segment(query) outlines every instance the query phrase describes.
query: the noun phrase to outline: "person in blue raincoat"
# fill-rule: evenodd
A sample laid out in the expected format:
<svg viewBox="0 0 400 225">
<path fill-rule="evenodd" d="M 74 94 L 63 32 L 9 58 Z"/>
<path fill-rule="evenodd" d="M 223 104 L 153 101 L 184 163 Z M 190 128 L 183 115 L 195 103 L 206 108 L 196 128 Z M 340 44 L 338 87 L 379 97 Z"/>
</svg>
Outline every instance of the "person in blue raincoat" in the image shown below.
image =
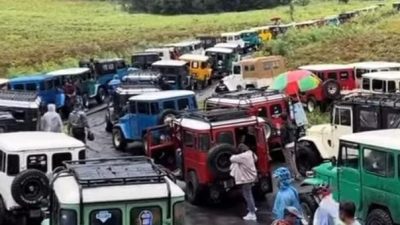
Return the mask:
<svg viewBox="0 0 400 225">
<path fill-rule="evenodd" d="M 121 81 L 119 77 L 120 76 L 116 74 L 113 78 L 108 84 L 110 92 L 111 93 L 113 93 L 116 89 L 121 83 Z"/>
<path fill-rule="evenodd" d="M 284 167 L 281 167 L 274 171 L 273 176 L 277 179 L 278 183 L 278 191 L 275 200 L 272 212 L 275 220 L 280 220 L 284 218 L 285 207 L 295 207 L 301 213 L 301 208 L 300 203 L 299 196 L 298 192 L 294 186 L 292 185 L 293 179 L 290 172 L 288 168 Z M 297 225 L 301 225 L 301 219 L 295 224 Z"/>
</svg>

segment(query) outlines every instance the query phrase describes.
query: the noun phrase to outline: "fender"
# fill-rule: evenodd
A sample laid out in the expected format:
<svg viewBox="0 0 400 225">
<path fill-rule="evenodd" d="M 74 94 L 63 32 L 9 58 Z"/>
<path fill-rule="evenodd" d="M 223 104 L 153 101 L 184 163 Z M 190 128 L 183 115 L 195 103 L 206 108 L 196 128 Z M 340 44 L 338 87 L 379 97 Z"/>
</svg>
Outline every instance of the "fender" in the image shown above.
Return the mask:
<svg viewBox="0 0 400 225">
<path fill-rule="evenodd" d="M 132 139 L 132 132 L 129 126 L 129 124 L 130 118 L 128 114 L 125 114 L 124 116 L 119 119 L 118 123 L 114 125 L 114 128 L 119 128 L 126 139 Z"/>
<path fill-rule="evenodd" d="M 299 139 L 298 142 L 304 141 L 305 142 L 309 142 L 314 144 L 316 148 L 322 159 L 329 159 L 333 157 L 331 151 L 327 150 L 325 145 L 323 144 L 321 139 L 316 137 L 308 136 L 304 136 Z"/>
</svg>

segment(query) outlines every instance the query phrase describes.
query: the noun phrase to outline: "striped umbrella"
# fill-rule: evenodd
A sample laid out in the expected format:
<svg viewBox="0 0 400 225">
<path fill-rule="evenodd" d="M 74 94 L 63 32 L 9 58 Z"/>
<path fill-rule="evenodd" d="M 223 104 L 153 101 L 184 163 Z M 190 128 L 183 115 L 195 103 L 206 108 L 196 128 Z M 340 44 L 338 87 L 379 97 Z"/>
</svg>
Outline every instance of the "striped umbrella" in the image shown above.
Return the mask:
<svg viewBox="0 0 400 225">
<path fill-rule="evenodd" d="M 311 72 L 306 70 L 296 70 L 292 71 L 289 71 L 285 73 L 279 75 L 275 78 L 271 88 L 276 90 L 283 91 L 287 94 L 290 95 L 294 95 L 300 92 L 304 92 L 307 91 L 312 90 L 318 87 L 322 81 L 315 75 Z"/>
</svg>

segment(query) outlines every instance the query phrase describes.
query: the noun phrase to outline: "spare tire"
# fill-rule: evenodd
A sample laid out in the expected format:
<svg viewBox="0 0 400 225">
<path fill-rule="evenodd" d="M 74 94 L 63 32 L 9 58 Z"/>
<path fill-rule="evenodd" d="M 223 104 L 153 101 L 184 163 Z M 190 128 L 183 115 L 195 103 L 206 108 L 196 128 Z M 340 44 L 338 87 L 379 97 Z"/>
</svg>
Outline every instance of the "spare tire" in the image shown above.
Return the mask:
<svg viewBox="0 0 400 225">
<path fill-rule="evenodd" d="M 43 199 L 47 198 L 49 194 L 49 180 L 45 173 L 41 171 L 34 169 L 29 169 L 22 172 L 15 177 L 12 183 L 11 188 L 11 193 L 16 203 L 23 207 L 34 207 L 40 205 Z"/>
<path fill-rule="evenodd" d="M 210 170 L 214 176 L 219 177 L 225 177 L 229 176 L 231 161 L 230 163 L 230 158 L 235 150 L 235 146 L 228 144 L 218 144 L 210 149 L 208 155 L 208 165 Z"/>
<path fill-rule="evenodd" d="M 339 84 L 337 81 L 330 79 L 328 80 L 326 80 L 323 84 L 323 92 L 326 98 L 327 97 L 329 99 L 334 100 L 339 98 L 340 96 L 341 89 Z"/>
<path fill-rule="evenodd" d="M 170 118 L 176 118 L 176 117 L 179 113 L 176 111 L 172 109 L 167 109 L 163 111 L 160 115 L 159 120 L 159 124 L 166 124 L 169 123 L 165 120 L 168 120 Z"/>
</svg>

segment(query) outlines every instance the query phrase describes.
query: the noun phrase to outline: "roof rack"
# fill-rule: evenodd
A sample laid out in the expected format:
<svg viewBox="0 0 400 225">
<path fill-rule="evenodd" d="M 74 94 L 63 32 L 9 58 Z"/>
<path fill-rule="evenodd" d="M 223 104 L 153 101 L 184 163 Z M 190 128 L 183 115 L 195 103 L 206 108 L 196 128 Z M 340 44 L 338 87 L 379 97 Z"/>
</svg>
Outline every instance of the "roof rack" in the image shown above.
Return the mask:
<svg viewBox="0 0 400 225">
<path fill-rule="evenodd" d="M 250 90 L 234 91 L 221 94 L 216 94 L 211 97 L 215 97 L 222 98 L 239 99 L 247 99 L 259 97 L 267 97 L 275 95 L 282 94 L 282 93 L 277 90 L 267 89 L 248 89 Z"/>
<path fill-rule="evenodd" d="M 143 89 L 158 88 L 160 87 L 156 84 L 144 83 L 142 84 L 138 83 L 134 84 L 133 82 L 133 84 L 129 83 L 123 83 L 117 88 L 120 88 L 124 90 L 128 90 Z"/>
<path fill-rule="evenodd" d="M 400 94 L 396 93 L 390 94 L 386 94 L 364 93 L 356 93 L 358 94 L 353 94 L 345 97 L 341 100 L 338 100 L 339 104 L 366 104 L 383 106 L 394 107 L 400 107 Z"/>
<path fill-rule="evenodd" d="M 135 157 L 111 158 L 70 161 L 64 163 L 68 171 L 72 173 L 78 183 L 83 187 L 93 187 L 106 186 L 121 185 L 142 184 L 165 183 L 165 178 L 168 174 L 158 166 L 153 163 L 150 158 L 142 156 L 137 156 Z"/>
<path fill-rule="evenodd" d="M 214 109 L 216 110 L 204 111 L 196 111 L 185 114 L 183 117 L 192 119 L 199 120 L 210 123 L 215 122 L 225 121 L 229 120 L 236 119 L 248 118 L 249 116 L 248 112 L 246 110 L 238 109 Z"/>
<path fill-rule="evenodd" d="M 23 102 L 34 102 L 37 100 L 38 96 L 39 95 L 35 92 L 22 91 L 8 90 L 0 90 L 0 100 L 20 101 Z"/>
</svg>

